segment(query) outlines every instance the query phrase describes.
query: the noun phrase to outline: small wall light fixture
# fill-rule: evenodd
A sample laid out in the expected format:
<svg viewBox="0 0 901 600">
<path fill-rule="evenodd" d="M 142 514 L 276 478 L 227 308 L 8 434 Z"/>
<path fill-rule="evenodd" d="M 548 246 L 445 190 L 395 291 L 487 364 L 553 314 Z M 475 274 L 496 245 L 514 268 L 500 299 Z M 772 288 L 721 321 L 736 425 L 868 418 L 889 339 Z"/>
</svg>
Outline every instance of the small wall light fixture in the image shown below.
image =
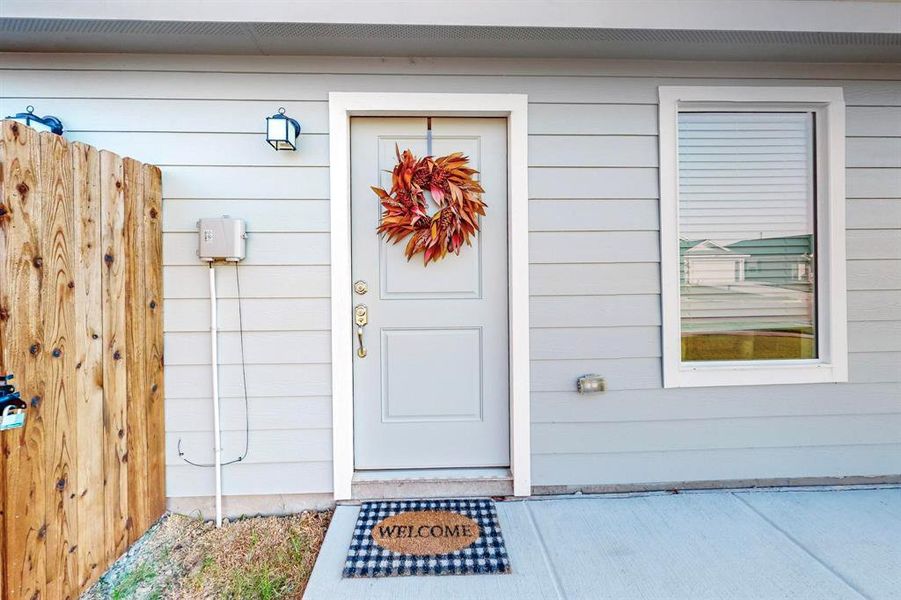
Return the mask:
<svg viewBox="0 0 901 600">
<path fill-rule="evenodd" d="M 14 116 L 9 116 L 6 118 L 20 122 L 39 131 L 47 131 L 59 135 L 63 135 L 63 125 L 59 118 L 49 115 L 41 117 L 34 114 L 34 107 L 30 105 L 26 107 L 26 112 L 22 112 L 18 113 Z"/>
<path fill-rule="evenodd" d="M 275 150 L 296 150 L 297 143 L 296 141 L 301 132 L 301 126 L 295 119 L 285 116 L 285 107 L 280 107 L 277 114 L 267 118 L 267 141 Z"/>
<path fill-rule="evenodd" d="M 588 374 L 579 377 L 577 380 L 577 391 L 581 394 L 597 393 L 606 391 L 606 381 L 602 376 L 595 374 Z"/>
</svg>

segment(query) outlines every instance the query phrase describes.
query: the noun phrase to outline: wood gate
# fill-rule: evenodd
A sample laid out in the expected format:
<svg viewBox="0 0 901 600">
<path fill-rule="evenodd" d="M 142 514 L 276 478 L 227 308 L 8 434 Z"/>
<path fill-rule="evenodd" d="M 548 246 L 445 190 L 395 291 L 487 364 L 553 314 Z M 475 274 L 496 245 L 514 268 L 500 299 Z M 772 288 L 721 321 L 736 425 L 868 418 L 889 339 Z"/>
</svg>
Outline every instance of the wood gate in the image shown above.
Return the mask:
<svg viewBox="0 0 901 600">
<path fill-rule="evenodd" d="M 0 152 L 0 373 L 14 373 L 13 382 L 27 405 L 25 428 L 0 432 L 0 595 L 5 600 L 75 598 L 165 511 L 164 471 L 161 177 L 159 168 L 128 158 L 3 120 Z"/>
</svg>

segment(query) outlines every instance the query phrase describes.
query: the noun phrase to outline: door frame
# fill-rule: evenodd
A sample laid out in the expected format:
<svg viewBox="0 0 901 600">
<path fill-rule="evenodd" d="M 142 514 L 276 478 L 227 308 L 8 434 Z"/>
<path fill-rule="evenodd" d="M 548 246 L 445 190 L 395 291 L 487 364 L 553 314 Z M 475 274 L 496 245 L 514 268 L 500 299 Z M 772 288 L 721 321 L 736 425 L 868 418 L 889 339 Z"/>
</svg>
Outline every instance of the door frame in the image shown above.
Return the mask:
<svg viewBox="0 0 901 600">
<path fill-rule="evenodd" d="M 330 92 L 329 97 L 331 319 L 333 482 L 335 500 L 351 499 L 354 464 L 352 301 L 350 117 L 355 116 L 427 117 L 503 117 L 507 119 L 508 212 L 508 281 L 510 457 L 514 496 L 527 496 L 531 494 L 530 415 L 528 212 L 528 177 L 527 96 L 522 94 L 386 93 L 360 92 Z"/>
</svg>

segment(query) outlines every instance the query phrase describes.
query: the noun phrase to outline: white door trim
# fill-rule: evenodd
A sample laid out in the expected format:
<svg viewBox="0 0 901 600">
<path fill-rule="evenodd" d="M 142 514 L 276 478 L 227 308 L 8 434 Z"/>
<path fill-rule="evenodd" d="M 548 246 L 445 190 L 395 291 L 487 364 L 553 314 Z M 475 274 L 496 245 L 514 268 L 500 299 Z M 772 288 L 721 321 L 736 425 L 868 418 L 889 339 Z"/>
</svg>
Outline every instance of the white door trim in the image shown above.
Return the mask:
<svg viewBox="0 0 901 600">
<path fill-rule="evenodd" d="M 530 452 L 530 418 L 528 240 L 527 95 L 514 94 L 373 93 L 331 92 L 329 96 L 331 300 L 333 451 L 334 499 L 339 500 L 350 499 L 354 470 L 352 328 L 351 214 L 350 199 L 350 116 L 506 117 L 508 137 L 508 186 L 509 370 L 511 467 L 515 496 L 529 496 L 531 491 Z"/>
</svg>

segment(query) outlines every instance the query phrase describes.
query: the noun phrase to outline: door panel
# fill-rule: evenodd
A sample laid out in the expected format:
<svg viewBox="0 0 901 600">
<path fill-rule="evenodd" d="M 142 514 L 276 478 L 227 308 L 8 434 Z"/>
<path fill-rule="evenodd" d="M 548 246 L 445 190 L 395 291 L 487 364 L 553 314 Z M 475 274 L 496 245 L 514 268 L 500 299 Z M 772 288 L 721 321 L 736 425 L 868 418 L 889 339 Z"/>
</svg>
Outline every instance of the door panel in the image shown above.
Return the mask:
<svg viewBox="0 0 901 600">
<path fill-rule="evenodd" d="M 368 292 L 353 295 L 354 305 L 367 305 L 368 321 L 363 333 L 366 357 L 354 356 L 354 428 L 355 468 L 364 469 L 509 466 L 509 412 L 508 383 L 506 120 L 432 118 L 433 154 L 439 156 L 462 150 L 480 172 L 487 208 L 472 246 L 425 268 L 420 255 L 407 262 L 403 243 L 389 245 L 376 234 L 381 205 L 369 186 L 391 187 L 391 171 L 396 163 L 395 144 L 402 150 L 410 148 L 417 157 L 426 154 L 426 118 L 355 118 L 351 121 L 353 280 L 367 282 Z"/>
<path fill-rule="evenodd" d="M 481 327 L 437 329 L 382 329 L 382 398 L 384 422 L 401 421 L 480 420 L 482 416 L 482 389 L 481 370 L 482 344 Z M 430 369 L 428 377 L 428 393 L 422 393 L 422 375 L 410 369 L 407 365 L 416 364 L 423 356 L 443 367 L 439 369 Z"/>
<path fill-rule="evenodd" d="M 434 263 L 427 268 L 422 267 L 421 258 L 407 261 L 404 252 L 404 242 L 394 245 L 382 243 L 379 248 L 379 269 L 381 280 L 381 297 L 385 299 L 452 298 L 480 298 L 482 277 L 481 246 L 477 235 L 472 248 L 468 247 L 458 256 L 449 257 L 439 263 Z M 406 148 L 413 148 L 417 158 L 426 152 L 425 135 L 419 138 L 409 138 L 398 140 L 387 138 L 380 140 L 379 168 L 390 172 L 380 174 L 384 188 L 390 191 L 390 173 L 396 163 L 395 140 L 402 151 Z M 479 136 L 450 136 L 437 139 L 435 118 L 433 120 L 433 154 L 437 156 L 457 151 L 463 152 L 475 161 L 479 155 Z M 426 119 L 416 119 L 415 126 L 424 134 Z M 380 209 L 377 201 L 374 207 L 378 216 Z M 426 193 L 427 198 L 431 201 L 430 194 Z M 430 268 L 440 264 L 440 268 Z M 430 203 L 433 210 L 436 206 Z M 421 152 L 416 150 L 421 146 Z"/>
</svg>

